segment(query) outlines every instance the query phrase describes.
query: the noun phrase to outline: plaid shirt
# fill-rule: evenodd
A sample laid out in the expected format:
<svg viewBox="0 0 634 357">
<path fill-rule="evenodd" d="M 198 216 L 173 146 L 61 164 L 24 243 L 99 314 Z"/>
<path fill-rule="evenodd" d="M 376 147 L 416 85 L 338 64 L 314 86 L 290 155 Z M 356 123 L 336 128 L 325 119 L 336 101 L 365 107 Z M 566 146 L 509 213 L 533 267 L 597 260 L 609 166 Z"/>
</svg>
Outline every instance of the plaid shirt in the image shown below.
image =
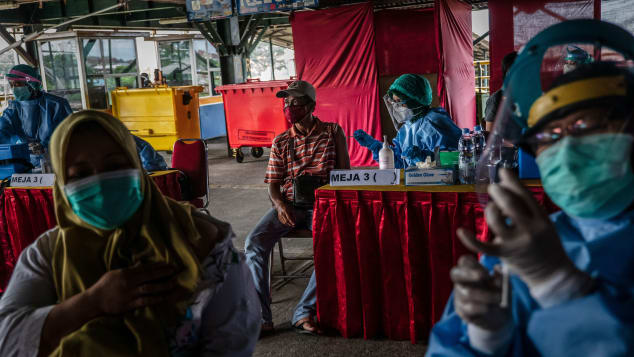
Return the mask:
<svg viewBox="0 0 634 357">
<path fill-rule="evenodd" d="M 315 117 L 315 124 L 307 136 L 295 130 L 294 126 L 274 139 L 264 182 L 269 183 L 280 182 L 282 194 L 289 202 L 293 202 L 293 178 L 304 174 L 323 177 L 327 181 L 331 170 L 335 168 L 336 160 L 335 137 L 342 128 L 336 123 L 323 122 Z M 289 147 L 289 141 L 293 139 L 295 155 L 293 160 Z"/>
</svg>

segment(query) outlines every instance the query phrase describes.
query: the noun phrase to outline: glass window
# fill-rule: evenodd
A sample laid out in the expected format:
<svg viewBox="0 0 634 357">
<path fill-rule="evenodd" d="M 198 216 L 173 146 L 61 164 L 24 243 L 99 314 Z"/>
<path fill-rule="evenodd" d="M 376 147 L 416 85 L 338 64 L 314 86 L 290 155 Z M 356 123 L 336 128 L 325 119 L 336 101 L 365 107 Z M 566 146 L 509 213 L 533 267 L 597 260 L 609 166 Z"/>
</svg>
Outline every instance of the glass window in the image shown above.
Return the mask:
<svg viewBox="0 0 634 357">
<path fill-rule="evenodd" d="M 132 39 L 108 39 L 109 45 L 108 47 L 110 50 L 108 54 L 103 53 L 110 62 L 111 73 L 137 73 L 137 62 L 135 46 L 135 41 Z"/>
<path fill-rule="evenodd" d="M 211 72 L 212 76 L 212 95 L 220 95 L 222 94 L 214 89 L 222 85 L 222 80 L 221 73 L 218 69 L 218 71 L 213 71 Z"/>
<path fill-rule="evenodd" d="M 43 65 L 46 79 L 47 91 L 53 94 L 67 99 L 74 110 L 78 110 L 82 109 L 80 82 L 78 62 L 76 54 L 77 46 L 75 39 L 61 39 L 52 41 L 42 42 L 41 50 L 42 48 Z"/>
<path fill-rule="evenodd" d="M 105 73 L 105 67 L 103 59 L 103 55 L 101 47 L 101 40 L 95 39 L 85 39 L 81 42 L 83 43 L 83 53 L 85 60 L 86 75 L 91 76 L 89 75 L 101 74 Z"/>
<path fill-rule="evenodd" d="M 220 61 L 219 56 L 215 48 L 207 40 L 193 40 L 196 59 L 197 81 L 198 85 L 203 86 L 204 90 L 199 96 L 218 95 L 215 91 L 215 87 L 221 85 L 220 76 Z"/>
<path fill-rule="evenodd" d="M 194 40 L 194 52 L 196 59 L 196 69 L 197 73 L 196 76 L 198 85 L 203 86 L 203 92 L 200 93 L 200 96 L 208 96 L 210 93 L 210 81 L 208 59 L 209 61 L 209 56 L 207 48 L 207 41 L 203 40 Z"/>
<path fill-rule="evenodd" d="M 107 109 L 111 103 L 109 93 L 117 87 L 138 88 L 136 77 L 138 76 L 135 42 L 133 39 L 115 39 L 103 38 L 101 39 L 82 39 L 85 65 L 89 107 L 95 109 Z"/>
<path fill-rule="evenodd" d="M 250 59 L 250 78 L 258 78 L 263 81 L 275 79 L 288 79 L 296 75 L 294 60 L 294 50 L 275 45 L 272 46 L 272 55 L 269 42 L 261 41 L 256 47 L 251 54 Z M 272 66 L 274 69 L 274 74 L 272 71 Z"/>
<path fill-rule="evenodd" d="M 275 45 L 273 45 L 273 56 L 275 71 L 275 80 L 285 79 L 289 79 L 296 75 L 295 69 L 294 56 L 294 50 Z"/>
<path fill-rule="evenodd" d="M 269 44 L 270 43 L 262 41 L 257 44 L 255 48 L 252 52 L 249 58 L 250 62 L 250 78 L 257 78 L 263 81 L 267 81 L 272 79 L 272 67 Z"/>
<path fill-rule="evenodd" d="M 182 40 L 184 41 L 163 42 L 159 42 L 159 52 L 160 64 L 163 75 L 166 79 L 168 86 L 192 85 L 192 79 L 190 53 L 191 40 Z"/>
<path fill-rule="evenodd" d="M 220 71 L 220 59 L 217 51 L 215 47 L 211 44 L 207 42 L 207 46 L 209 59 L 209 65 L 211 70 L 216 70 Z"/>
<path fill-rule="evenodd" d="M 194 40 L 194 50 L 196 57 L 197 72 L 204 72 L 208 71 L 208 62 L 209 55 L 207 47 L 207 41 L 203 40 Z"/>
<path fill-rule="evenodd" d="M 8 73 L 11 68 L 17 64 L 17 57 L 15 51 L 11 50 L 0 55 L 0 94 L 4 95 L 7 94 L 11 94 L 11 90 L 5 77 L 6 73 Z M 5 47 L 9 45 L 5 42 L 0 40 L 0 44 Z"/>
</svg>

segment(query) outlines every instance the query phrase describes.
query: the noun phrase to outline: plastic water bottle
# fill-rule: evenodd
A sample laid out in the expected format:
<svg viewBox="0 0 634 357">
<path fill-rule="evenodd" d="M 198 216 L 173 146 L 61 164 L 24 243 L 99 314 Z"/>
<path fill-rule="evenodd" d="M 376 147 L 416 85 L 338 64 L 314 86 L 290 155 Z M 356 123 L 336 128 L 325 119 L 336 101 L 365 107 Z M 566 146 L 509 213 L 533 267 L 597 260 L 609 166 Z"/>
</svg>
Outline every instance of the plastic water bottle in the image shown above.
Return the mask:
<svg viewBox="0 0 634 357">
<path fill-rule="evenodd" d="M 474 133 L 472 137 L 473 145 L 473 151 L 474 163 L 477 164 L 480 160 L 482 154 L 484 150 L 486 143 L 484 134 L 480 125 L 476 125 L 474 128 Z"/>
<path fill-rule="evenodd" d="M 473 152 L 473 142 L 468 128 L 463 128 L 463 134 L 459 141 L 458 147 L 459 153 L 459 180 L 461 184 L 474 184 L 474 175 Z"/>
<path fill-rule="evenodd" d="M 388 169 L 394 169 L 395 165 L 394 164 L 394 154 L 392 150 L 388 144 L 388 140 L 386 134 L 384 136 L 383 148 L 379 152 L 379 167 L 381 170 Z"/>
</svg>

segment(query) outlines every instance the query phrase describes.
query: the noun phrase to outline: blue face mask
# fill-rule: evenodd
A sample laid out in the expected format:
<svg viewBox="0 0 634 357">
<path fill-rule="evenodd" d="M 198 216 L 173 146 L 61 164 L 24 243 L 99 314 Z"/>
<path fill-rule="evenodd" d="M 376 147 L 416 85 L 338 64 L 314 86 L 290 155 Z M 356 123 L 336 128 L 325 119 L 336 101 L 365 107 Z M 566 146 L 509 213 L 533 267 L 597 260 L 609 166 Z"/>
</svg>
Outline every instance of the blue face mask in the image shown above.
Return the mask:
<svg viewBox="0 0 634 357">
<path fill-rule="evenodd" d="M 632 170 L 631 155 L 633 139 L 631 135 L 608 133 L 576 137 L 566 136 L 551 147 L 543 151 L 536 159 L 541 175 L 544 189 L 548 195 L 563 211 L 572 216 L 584 218 L 607 219 L 613 217 L 622 212 L 634 202 L 634 174 Z"/>
<path fill-rule="evenodd" d="M 143 195 L 141 191 L 141 171 L 136 169 L 131 169 L 104 173 L 88 177 L 63 186 L 66 196 L 75 214 L 85 222 L 95 227 L 105 230 L 111 230 L 122 226 L 138 209 L 143 201 Z"/>
<path fill-rule="evenodd" d="M 21 87 L 13 87 L 12 89 L 15 99 L 19 101 L 25 101 L 30 99 L 32 94 L 28 86 L 23 86 Z"/>
</svg>

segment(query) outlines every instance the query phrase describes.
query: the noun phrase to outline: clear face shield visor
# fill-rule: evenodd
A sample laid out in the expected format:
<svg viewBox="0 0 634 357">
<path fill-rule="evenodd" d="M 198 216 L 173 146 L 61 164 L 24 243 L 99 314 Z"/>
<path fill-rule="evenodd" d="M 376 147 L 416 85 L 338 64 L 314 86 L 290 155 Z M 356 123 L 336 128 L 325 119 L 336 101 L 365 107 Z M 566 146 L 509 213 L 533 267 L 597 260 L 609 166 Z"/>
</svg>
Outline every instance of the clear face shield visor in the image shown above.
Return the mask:
<svg viewBox="0 0 634 357">
<path fill-rule="evenodd" d="M 498 107 L 493 129 L 488 138 L 486 147 L 476 166 L 476 188 L 486 202 L 487 185 L 497 181 L 499 168 L 519 169 L 519 156 L 523 157 L 523 165 L 536 158 L 539 169 L 550 166 L 547 161 L 560 160 L 570 160 L 573 155 L 581 160 L 579 167 L 594 162 L 610 162 L 628 160 L 631 156 L 631 146 L 632 126 L 631 111 L 627 104 L 625 76 L 634 74 L 634 63 L 618 51 L 599 44 L 567 43 L 547 47 L 540 64 L 537 80 L 531 80 L 531 71 L 513 66 L 507 77 L 503 91 L 503 98 Z M 586 51 L 594 56 L 591 63 L 581 64 L 568 72 L 564 71 L 565 58 L 571 47 Z M 623 171 L 626 166 L 612 165 L 611 170 Z M 521 100 L 532 95 L 534 100 Z M 593 152 L 593 148 L 601 148 L 599 152 Z M 625 171 L 618 175 L 627 175 Z"/>
<path fill-rule="evenodd" d="M 390 116 L 394 125 L 397 130 L 406 122 L 414 118 L 415 116 L 415 110 L 421 107 L 413 108 L 408 108 L 403 101 L 394 101 L 390 94 L 386 94 L 383 96 L 383 100 Z"/>
</svg>

